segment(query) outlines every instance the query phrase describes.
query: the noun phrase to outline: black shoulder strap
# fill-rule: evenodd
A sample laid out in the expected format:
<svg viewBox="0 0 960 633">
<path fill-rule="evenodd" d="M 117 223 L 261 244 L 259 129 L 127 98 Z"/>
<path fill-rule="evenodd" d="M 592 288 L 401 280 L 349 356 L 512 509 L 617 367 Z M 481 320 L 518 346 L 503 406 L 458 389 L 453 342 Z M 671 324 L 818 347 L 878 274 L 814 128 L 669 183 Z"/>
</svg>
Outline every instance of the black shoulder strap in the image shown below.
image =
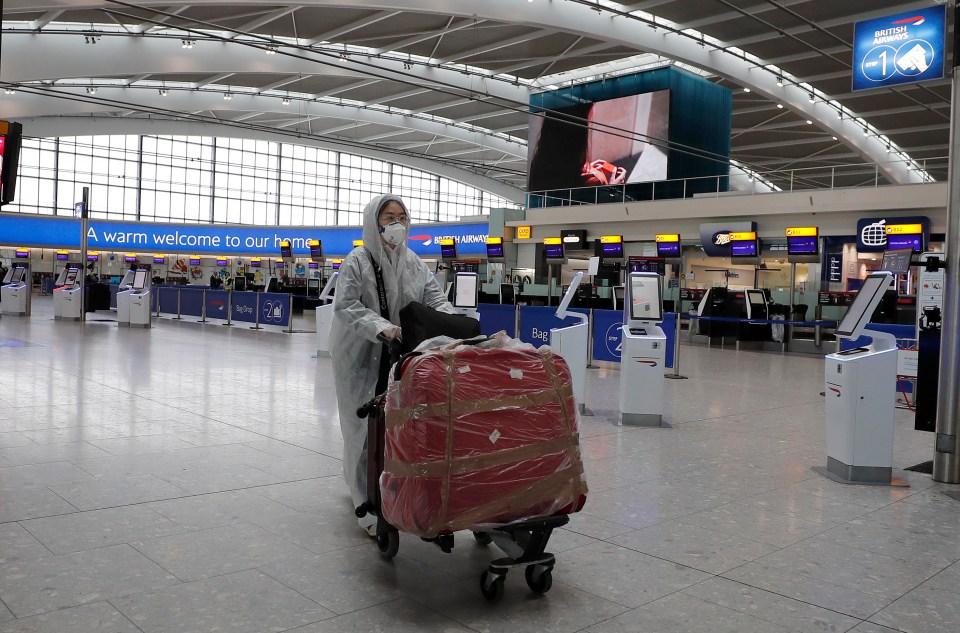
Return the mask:
<svg viewBox="0 0 960 633">
<path fill-rule="evenodd" d="M 381 316 L 388 321 L 390 320 L 390 316 L 385 287 L 383 280 L 382 271 L 381 267 L 377 264 L 369 250 L 367 250 L 367 254 L 374 269 L 376 278 Z"/>
</svg>

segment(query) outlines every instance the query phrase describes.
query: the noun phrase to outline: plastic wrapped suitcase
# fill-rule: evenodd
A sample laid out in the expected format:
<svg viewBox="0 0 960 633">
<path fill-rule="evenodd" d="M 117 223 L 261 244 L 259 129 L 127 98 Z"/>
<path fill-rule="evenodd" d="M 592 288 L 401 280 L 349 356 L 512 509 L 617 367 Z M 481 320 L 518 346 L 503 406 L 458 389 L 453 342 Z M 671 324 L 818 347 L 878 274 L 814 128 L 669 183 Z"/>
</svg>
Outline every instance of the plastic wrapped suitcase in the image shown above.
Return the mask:
<svg viewBox="0 0 960 633">
<path fill-rule="evenodd" d="M 427 538 L 467 528 L 481 530 L 489 526 L 578 511 L 583 505 L 587 491 L 580 455 L 576 408 L 566 363 L 546 347 L 495 345 L 491 348 L 464 346 L 435 349 L 404 359 L 402 367 L 391 376 L 385 407 L 384 461 L 379 490 L 383 518 L 397 529 Z"/>
</svg>

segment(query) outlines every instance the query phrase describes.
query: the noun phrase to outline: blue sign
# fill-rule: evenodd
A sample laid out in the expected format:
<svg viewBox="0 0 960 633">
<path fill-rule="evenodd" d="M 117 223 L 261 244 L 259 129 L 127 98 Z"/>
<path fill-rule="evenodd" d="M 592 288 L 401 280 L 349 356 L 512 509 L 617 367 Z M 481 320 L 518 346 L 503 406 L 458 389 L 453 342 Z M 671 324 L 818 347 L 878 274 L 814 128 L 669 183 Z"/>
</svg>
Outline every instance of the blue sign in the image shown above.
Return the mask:
<svg viewBox="0 0 960 633">
<path fill-rule="evenodd" d="M 178 308 L 178 295 L 179 291 L 177 287 L 166 286 L 162 286 L 157 289 L 157 311 L 161 313 L 172 314 L 177 314 Z"/>
<path fill-rule="evenodd" d="M 843 255 L 842 251 L 829 253 L 827 255 L 825 273 L 826 281 L 833 283 L 841 283 L 843 275 Z"/>
<path fill-rule="evenodd" d="M 520 310 L 520 325 L 518 337 L 521 341 L 532 344 L 538 348 L 549 343 L 549 333 L 551 329 L 563 327 L 575 323 L 572 319 L 559 319 L 555 316 L 557 307 L 550 307 L 522 306 Z M 570 311 L 586 314 L 586 310 L 578 309 Z"/>
<path fill-rule="evenodd" d="M 290 313 L 291 295 L 284 293 L 256 293 L 257 299 L 257 306 L 259 317 L 259 321 L 260 325 L 288 326 L 290 322 Z"/>
<path fill-rule="evenodd" d="M 478 309 L 480 316 L 481 333 L 487 336 L 493 335 L 497 332 L 502 330 L 512 337 L 516 336 L 516 307 L 512 305 L 484 304 L 479 304 Z"/>
<path fill-rule="evenodd" d="M 309 240 L 321 239 L 324 252 L 329 255 L 349 253 L 353 249 L 352 242 L 361 238 L 361 227 L 270 227 L 188 224 L 157 224 L 138 222 L 117 222 L 91 221 L 88 232 L 88 247 L 92 250 L 135 252 L 237 255 L 279 255 L 281 241 L 289 240 L 293 246 L 293 256 L 310 256 Z M 54 248 L 80 249 L 80 222 L 71 219 L 13 214 L 0 215 L 0 244 Z M 417 255 L 440 257 L 440 239 L 451 238 L 456 240 L 459 255 L 485 255 L 489 225 L 481 223 L 467 224 L 430 224 L 411 227 L 408 246 Z"/>
<path fill-rule="evenodd" d="M 251 292 L 233 292 L 231 298 L 232 321 L 256 323 L 257 319 L 258 302 L 257 298 L 259 293 Z"/>
<path fill-rule="evenodd" d="M 598 361 L 617 362 L 621 361 L 622 327 L 623 312 L 619 310 L 607 310 L 593 309 L 593 358 Z"/>
<path fill-rule="evenodd" d="M 700 235 L 701 245 L 706 255 L 712 257 L 731 257 L 731 241 L 729 237 L 731 232 L 756 232 L 756 222 L 746 222 L 706 223 L 700 225 Z"/>
<path fill-rule="evenodd" d="M 923 229 L 924 243 L 928 243 L 930 220 L 925 216 L 913 216 L 911 217 L 885 217 L 861 218 L 857 224 L 857 248 L 859 252 L 881 252 L 888 249 L 888 237 L 886 233 L 886 227 L 890 225 L 909 224 L 920 224 Z"/>
<path fill-rule="evenodd" d="M 208 319 L 217 319 L 226 320 L 228 316 L 229 291 L 220 290 L 207 290 L 205 299 L 206 303 L 206 315 Z"/>
<path fill-rule="evenodd" d="M 199 318 L 203 317 L 203 289 L 198 289 L 182 288 L 180 291 L 180 316 L 191 316 Z"/>
<path fill-rule="evenodd" d="M 945 6 L 941 5 L 886 17 L 859 22 L 855 25 L 853 63 L 853 91 L 943 78 L 944 73 Z"/>
</svg>

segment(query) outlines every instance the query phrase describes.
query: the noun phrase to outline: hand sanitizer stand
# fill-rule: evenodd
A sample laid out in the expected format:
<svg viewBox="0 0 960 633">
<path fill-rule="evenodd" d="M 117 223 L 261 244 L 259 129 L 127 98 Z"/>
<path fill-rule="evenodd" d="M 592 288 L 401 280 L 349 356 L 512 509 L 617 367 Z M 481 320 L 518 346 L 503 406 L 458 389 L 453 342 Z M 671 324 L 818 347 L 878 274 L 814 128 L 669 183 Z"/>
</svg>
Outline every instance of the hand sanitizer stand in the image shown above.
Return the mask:
<svg viewBox="0 0 960 633">
<path fill-rule="evenodd" d="M 588 357 L 589 319 L 587 315 L 567 311 L 570 304 L 584 275 L 582 271 L 577 273 L 560 303 L 556 313 L 556 317 L 562 319 L 569 317 L 577 319 L 581 322 L 565 327 L 550 329 L 550 347 L 565 360 L 570 371 L 574 396 L 581 414 L 593 415 L 586 410 L 586 372 L 589 361 Z"/>
<path fill-rule="evenodd" d="M 335 271 L 326 284 L 319 296 L 321 304 L 315 309 L 316 315 L 317 341 L 317 357 L 330 357 L 330 343 L 329 338 L 334 316 L 333 310 L 334 306 L 331 296 L 335 288 L 337 280 L 339 275 L 339 271 Z"/>
<path fill-rule="evenodd" d="M 635 273 L 629 274 L 625 290 L 623 335 L 622 340 L 620 395 L 621 425 L 661 426 L 662 422 L 666 336 L 657 323 L 662 321 L 662 281 L 657 273 Z"/>
<path fill-rule="evenodd" d="M 895 337 L 891 334 L 865 329 L 866 324 L 894 279 L 890 272 L 878 272 L 870 274 L 836 330 L 838 337 L 854 340 L 863 335 L 874 339 L 869 347 L 843 351 L 826 356 L 825 381 L 827 440 L 827 468 L 813 468 L 817 472 L 841 483 L 875 485 L 896 485 L 892 478 L 897 350 Z"/>
</svg>

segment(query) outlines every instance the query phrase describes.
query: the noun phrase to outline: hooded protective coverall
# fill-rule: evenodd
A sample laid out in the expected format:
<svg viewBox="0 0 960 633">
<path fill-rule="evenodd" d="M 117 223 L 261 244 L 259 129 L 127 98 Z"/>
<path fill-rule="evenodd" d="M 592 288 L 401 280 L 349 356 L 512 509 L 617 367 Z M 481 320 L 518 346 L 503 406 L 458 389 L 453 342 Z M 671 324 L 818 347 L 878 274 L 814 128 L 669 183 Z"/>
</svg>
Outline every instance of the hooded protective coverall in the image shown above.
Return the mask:
<svg viewBox="0 0 960 633">
<path fill-rule="evenodd" d="M 343 465 L 345 477 L 355 508 L 367 500 L 367 420 L 356 417 L 357 408 L 374 398 L 384 344 L 376 338 L 378 334 L 393 325 L 399 325 L 399 311 L 413 300 L 443 312 L 454 313 L 453 309 L 433 275 L 419 257 L 407 248 L 406 239 L 392 250 L 381 239 L 378 220 L 379 211 L 390 201 L 396 201 L 406 210 L 406 206 L 398 196 L 384 195 L 373 199 L 364 210 L 362 238 L 364 245 L 353 250 L 342 262 L 334 302 L 334 318 L 331 328 L 332 356 L 340 422 L 344 443 Z M 381 267 L 390 317 L 389 321 L 382 319 L 375 270 L 370 257 Z"/>
</svg>

